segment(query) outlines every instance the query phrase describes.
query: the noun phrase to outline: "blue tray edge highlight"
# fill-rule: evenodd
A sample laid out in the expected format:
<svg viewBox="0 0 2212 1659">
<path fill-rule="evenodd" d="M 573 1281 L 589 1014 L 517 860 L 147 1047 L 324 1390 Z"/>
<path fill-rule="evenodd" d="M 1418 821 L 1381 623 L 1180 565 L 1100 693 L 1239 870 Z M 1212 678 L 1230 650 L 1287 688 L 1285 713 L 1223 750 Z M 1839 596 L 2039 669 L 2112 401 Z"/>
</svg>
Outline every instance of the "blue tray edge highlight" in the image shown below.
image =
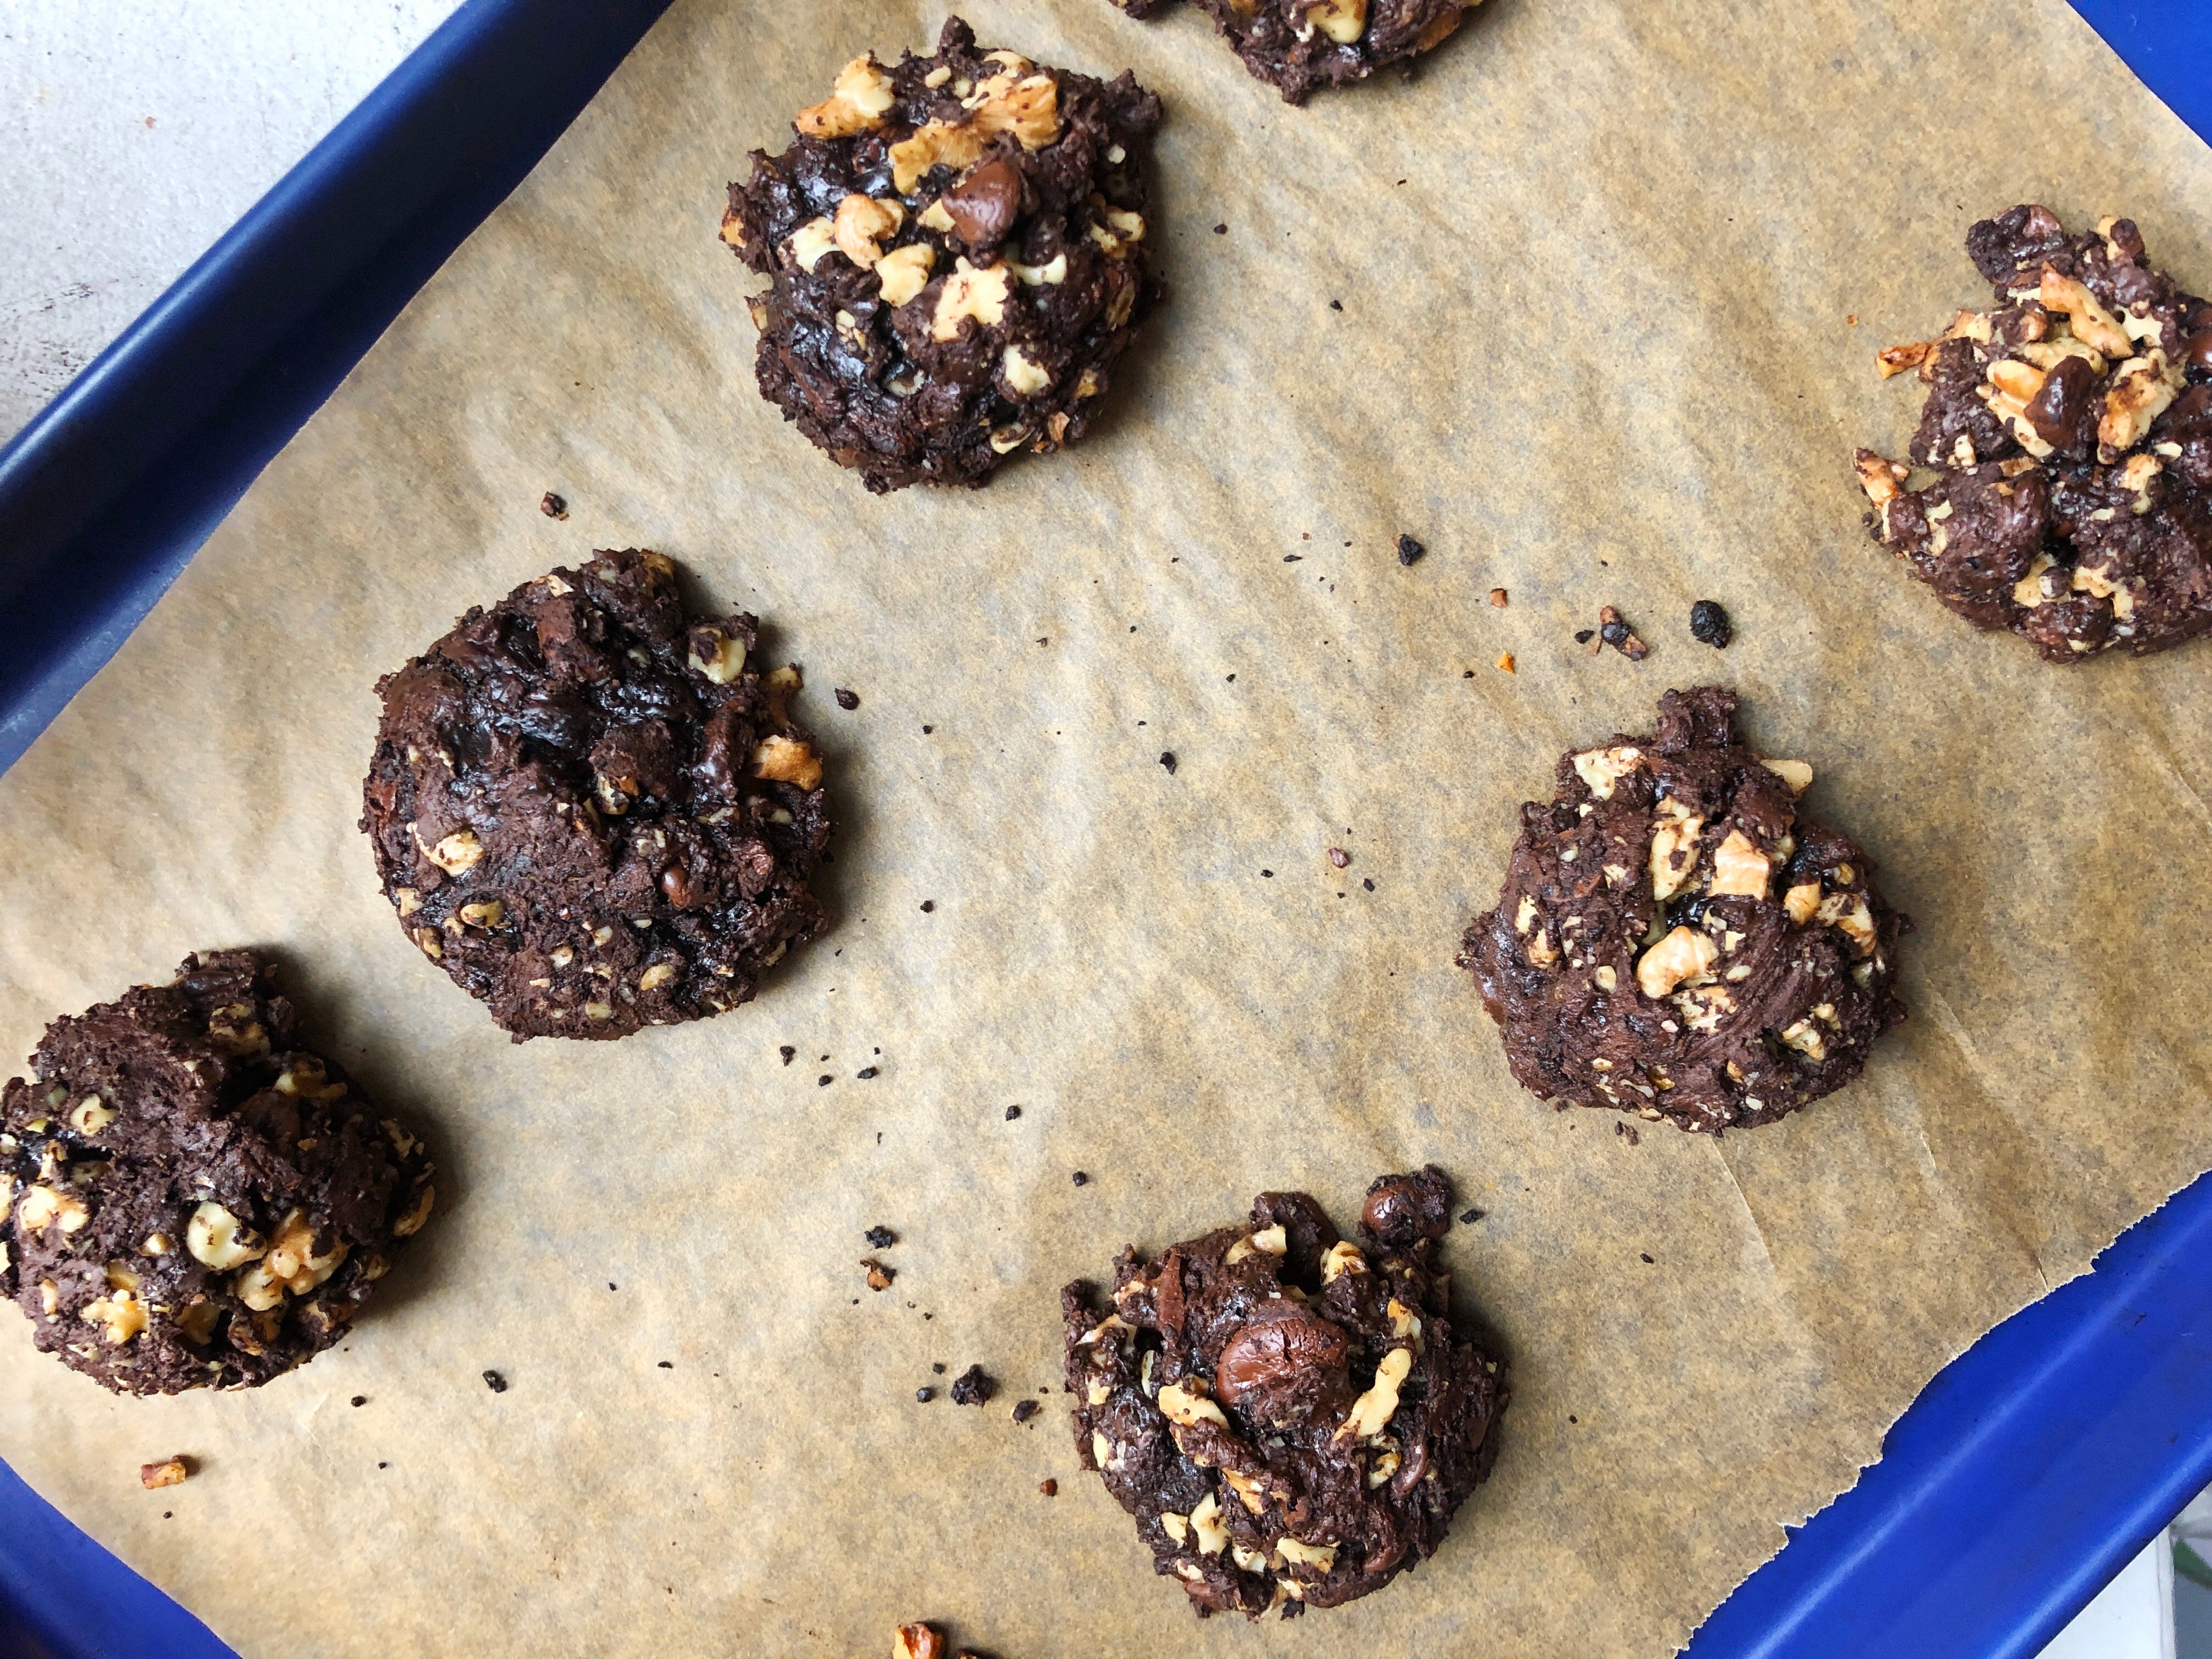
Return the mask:
<svg viewBox="0 0 2212 1659">
<path fill-rule="evenodd" d="M 0 453 L 0 771 L 14 762 L 121 644 L 237 500 L 448 255 L 531 170 L 669 3 L 669 0 L 470 0 Z M 2212 1475 L 2212 1179 L 2199 1179 L 2121 1236 L 2085 1274 L 1999 1324 L 1936 1376 L 1886 1437 L 1882 1457 L 1716 1609 L 1686 1650 L 1692 1659 L 2027 1659 L 2049 1641 Z M 97 1659 L 147 1653 L 227 1659 L 230 1652 L 196 1619 L 83 1534 L 0 1464 L 0 1650 L 27 1659 Z M 2072 0 L 2075 8 L 2185 124 L 2212 140 L 2212 8 L 2192 0 Z"/>
</svg>

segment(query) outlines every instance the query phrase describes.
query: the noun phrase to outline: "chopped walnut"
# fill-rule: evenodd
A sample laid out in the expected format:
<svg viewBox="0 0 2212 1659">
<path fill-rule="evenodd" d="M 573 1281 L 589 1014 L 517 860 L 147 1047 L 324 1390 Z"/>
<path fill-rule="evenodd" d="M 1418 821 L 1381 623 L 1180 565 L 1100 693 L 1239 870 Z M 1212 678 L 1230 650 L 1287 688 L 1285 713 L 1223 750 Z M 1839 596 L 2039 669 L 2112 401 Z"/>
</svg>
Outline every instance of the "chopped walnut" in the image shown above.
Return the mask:
<svg viewBox="0 0 2212 1659">
<path fill-rule="evenodd" d="M 869 55 L 852 59 L 837 75 L 830 98 L 799 112 L 793 125 L 803 136 L 824 138 L 848 137 L 879 126 L 896 100 L 893 82 Z"/>
</svg>

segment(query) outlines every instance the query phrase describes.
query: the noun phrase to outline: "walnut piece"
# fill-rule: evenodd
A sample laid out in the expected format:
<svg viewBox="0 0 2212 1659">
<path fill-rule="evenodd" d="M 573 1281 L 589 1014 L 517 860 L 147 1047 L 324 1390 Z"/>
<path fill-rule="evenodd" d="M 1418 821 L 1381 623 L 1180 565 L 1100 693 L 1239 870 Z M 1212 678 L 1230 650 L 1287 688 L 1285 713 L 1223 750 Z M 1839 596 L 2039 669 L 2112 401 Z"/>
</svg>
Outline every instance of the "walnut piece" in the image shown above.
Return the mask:
<svg viewBox="0 0 2212 1659">
<path fill-rule="evenodd" d="M 823 138 L 848 137 L 878 127 L 895 100 L 895 88 L 889 76 L 875 63 L 869 54 L 851 60 L 837 75 L 830 98 L 799 112 L 793 125 L 802 136 Z"/>
<path fill-rule="evenodd" d="M 1377 1367 L 1374 1383 L 1356 1400 L 1343 1423 L 1332 1437 L 1339 1442 L 1348 1438 L 1368 1439 L 1381 1434 L 1398 1408 L 1400 1387 L 1410 1372 L 1413 1357 L 1407 1347 L 1393 1347 Z"/>
<path fill-rule="evenodd" d="M 1034 152 L 1058 138 L 1057 84 L 1049 75 L 1034 74 L 1018 80 L 1012 70 L 988 78 L 967 102 L 974 107 L 968 119 L 955 123 L 933 119 L 890 149 L 894 186 L 902 196 L 910 196 L 920 180 L 938 165 L 962 171 L 979 161 L 990 139 L 1003 132 L 1012 132 L 1024 150 Z"/>
<path fill-rule="evenodd" d="M 962 256 L 942 287 L 932 321 L 931 337 L 939 343 L 957 338 L 963 319 L 971 317 L 986 327 L 1003 322 L 1009 289 L 1006 269 L 1000 264 L 977 269 Z"/>
<path fill-rule="evenodd" d="M 1316 0 L 1304 9 L 1306 24 L 1340 45 L 1354 44 L 1365 30 L 1369 0 Z"/>
<path fill-rule="evenodd" d="M 1679 925 L 1643 954 L 1637 965 L 1636 975 L 1640 989 L 1655 1001 L 1669 994 L 1680 985 L 1705 979 L 1719 954 L 1717 945 L 1707 933 Z"/>
<path fill-rule="evenodd" d="M 259 1257 L 265 1248 L 253 1233 L 241 1224 L 237 1217 L 222 1205 L 209 1200 L 199 1205 L 187 1222 L 186 1243 L 188 1253 L 203 1265 L 219 1271 L 227 1271 Z"/>
<path fill-rule="evenodd" d="M 898 1627 L 894 1632 L 892 1659 L 946 1659 L 945 1637 L 926 1623 L 913 1623 Z"/>
<path fill-rule="evenodd" d="M 926 241 L 896 249 L 883 256 L 875 267 L 884 302 L 895 307 L 907 304 L 915 298 L 927 285 L 934 264 L 935 249 Z"/>
<path fill-rule="evenodd" d="M 823 769 L 822 761 L 806 743 L 774 733 L 756 746 L 751 759 L 753 775 L 763 778 L 792 783 L 803 789 L 811 790 L 819 786 Z"/>
<path fill-rule="evenodd" d="M 191 1471 L 187 1460 L 180 1455 L 161 1462 L 140 1466 L 139 1475 L 143 1488 L 149 1490 L 158 1490 L 179 1485 L 189 1478 Z"/>
<path fill-rule="evenodd" d="M 848 194 L 840 203 L 835 216 L 833 231 L 835 244 L 857 267 L 872 270 L 882 256 L 879 243 L 896 234 L 904 222 L 904 209 L 897 201 L 881 201 L 857 192 Z"/>
<path fill-rule="evenodd" d="M 1739 830 L 1732 828 L 1715 853 L 1713 878 L 1707 891 L 1713 896 L 1741 896 L 1761 899 L 1766 898 L 1771 870 L 1771 860 Z"/>
</svg>

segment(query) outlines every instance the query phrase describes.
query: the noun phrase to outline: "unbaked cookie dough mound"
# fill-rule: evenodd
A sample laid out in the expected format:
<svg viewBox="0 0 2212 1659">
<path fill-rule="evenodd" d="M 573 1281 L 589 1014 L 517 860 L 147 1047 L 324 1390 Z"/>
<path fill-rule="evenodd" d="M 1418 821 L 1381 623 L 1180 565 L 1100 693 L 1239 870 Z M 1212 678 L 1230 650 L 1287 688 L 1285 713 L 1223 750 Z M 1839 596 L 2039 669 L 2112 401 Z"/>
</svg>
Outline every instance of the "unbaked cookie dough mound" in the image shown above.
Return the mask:
<svg viewBox="0 0 2212 1659">
<path fill-rule="evenodd" d="M 1498 1364 L 1453 1325 L 1445 1274 L 1431 1262 L 1432 1245 L 1450 1226 L 1450 1184 L 1434 1165 L 1372 1184 L 1354 1237 L 1346 1240 L 1309 1194 L 1264 1193 L 1253 1204 L 1249 1222 L 1176 1244 L 1153 1260 L 1124 1249 L 1108 1297 L 1084 1280 L 1063 1289 L 1066 1389 L 1077 1398 L 1073 1419 L 1079 1455 L 1131 1515 L 1159 1573 L 1176 1579 L 1201 1617 L 1223 1610 L 1287 1617 L 1370 1595 L 1436 1551 L 1455 1512 L 1488 1473 L 1507 1390 Z"/>
<path fill-rule="evenodd" d="M 830 836 L 820 754 L 787 708 L 801 679 L 795 666 L 760 673 L 756 617 L 687 615 L 672 560 L 653 551 L 609 551 L 520 586 L 489 611 L 473 609 L 428 651 L 378 684 L 384 707 L 360 825 L 371 837 L 381 885 L 408 939 L 514 1036 L 609 1038 L 723 1012 L 753 996 L 760 975 L 823 925 L 806 880 Z"/>
<path fill-rule="evenodd" d="M 36 1346 L 118 1394 L 171 1394 L 198 1387 L 255 1387 L 303 1362 L 343 1337 L 403 1240 L 422 1226 L 433 1207 L 432 1166 L 411 1133 L 376 1109 L 340 1066 L 300 1045 L 292 1005 L 276 991 L 271 965 L 247 950 L 187 957 L 172 984 L 143 988 L 50 1025 L 30 1061 L 33 1077 L 11 1079 L 0 1091 L 0 1288 L 33 1322 Z"/>
<path fill-rule="evenodd" d="M 1522 828 L 1497 907 L 1468 928 L 1457 962 L 1474 973 L 1517 1081 L 1547 1102 L 1614 1109 L 1707 1133 L 1768 1122 L 1835 1091 L 1858 1076 L 1876 1039 L 1906 1014 L 1894 991 L 1897 939 L 1911 925 L 1881 897 L 1872 862 L 1853 840 L 1801 812 L 1797 802 L 1814 781 L 1808 763 L 1756 757 L 1735 735 L 1733 693 L 1707 687 L 1664 694 L 1656 735 L 1625 737 L 1561 757 L 1553 801 L 1522 805 Z"/>
<path fill-rule="evenodd" d="M 817 445 L 880 493 L 917 483 L 980 484 L 1014 452 L 1052 453 L 1083 437 L 1154 293 L 1147 268 L 1149 199 L 1140 158 L 1161 117 L 1158 100 L 1125 73 L 1111 83 L 1034 63 L 1009 50 L 980 51 L 969 27 L 956 17 L 945 24 L 936 54 L 885 67 L 868 55 L 848 64 L 826 99 L 798 115 L 795 144 L 775 157 L 756 150 L 750 179 L 731 186 L 721 238 L 772 285 L 749 303 L 760 333 L 756 367 L 761 392 Z"/>
<path fill-rule="evenodd" d="M 1479 0 L 1198 0 L 1251 74 L 1296 105 L 1315 89 L 1364 80 L 1382 67 L 1407 63 L 1449 39 Z M 1174 0 L 1112 0 L 1132 17 L 1147 18 L 1166 9 Z"/>
<path fill-rule="evenodd" d="M 1869 526 L 1948 606 L 1979 628 L 2020 633 L 2055 664 L 2119 647 L 2145 655 L 2212 630 L 2212 303 L 2185 293 L 2151 264 L 2135 223 L 2108 216 L 2092 231 L 2069 235 L 2047 208 L 2024 204 L 1969 229 L 1966 251 L 1995 293 L 1988 311 L 1961 310 L 1938 338 L 1890 348 L 1879 355 L 1885 376 L 1915 368 L 1929 390 L 1910 457 L 1934 477 L 1916 483 L 1912 468 L 1861 449 L 1856 466 L 1874 510 Z"/>
</svg>

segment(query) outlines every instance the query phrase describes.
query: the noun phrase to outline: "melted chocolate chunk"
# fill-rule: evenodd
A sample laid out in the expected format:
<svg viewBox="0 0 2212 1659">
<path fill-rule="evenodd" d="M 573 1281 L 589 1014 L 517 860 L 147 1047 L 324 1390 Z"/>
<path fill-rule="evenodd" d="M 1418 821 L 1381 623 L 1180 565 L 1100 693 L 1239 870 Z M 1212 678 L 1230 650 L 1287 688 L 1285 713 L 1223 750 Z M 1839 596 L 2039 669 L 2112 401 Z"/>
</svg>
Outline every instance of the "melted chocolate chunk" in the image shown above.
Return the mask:
<svg viewBox="0 0 2212 1659">
<path fill-rule="evenodd" d="M 1251 74 L 1295 105 L 1316 88 L 1358 82 L 1386 66 L 1409 63 L 1452 36 L 1477 0 L 1198 0 Z M 1112 0 L 1133 18 L 1148 18 L 1164 10 L 1173 0 Z"/>
<path fill-rule="evenodd" d="M 250 951 L 234 950 L 186 957 L 173 983 L 132 988 L 117 1000 L 52 1023 L 30 1061 L 33 1077 L 11 1079 L 0 1091 L 0 1193 L 13 1196 L 0 1215 L 0 1289 L 33 1321 L 36 1346 L 118 1394 L 172 1394 L 196 1387 L 255 1387 L 302 1363 L 344 1336 L 404 1238 L 422 1226 L 433 1206 L 432 1168 L 418 1140 L 374 1108 L 342 1068 L 299 1043 L 293 1006 L 276 990 L 273 966 Z"/>
<path fill-rule="evenodd" d="M 775 157 L 756 150 L 749 180 L 731 185 L 721 239 L 773 285 L 750 302 L 760 334 L 756 364 L 761 392 L 815 443 L 880 493 L 919 482 L 980 484 L 1014 452 L 1050 453 L 1082 438 L 1158 287 L 1146 270 L 1149 198 L 1139 158 L 1160 120 L 1159 101 L 1126 74 L 1109 83 L 978 46 L 969 26 L 955 17 L 945 23 L 936 55 L 885 66 L 866 56 L 845 66 L 830 97 L 797 117 L 794 144 Z"/>
<path fill-rule="evenodd" d="M 1133 1517 L 1158 1573 L 1176 1579 L 1198 1613 L 1296 1613 L 1369 1595 L 1435 1551 L 1457 1508 L 1488 1474 L 1507 1391 L 1499 1365 L 1453 1325 L 1443 1274 L 1430 1261 L 1434 1243 L 1449 1225 L 1449 1182 L 1435 1166 L 1375 1182 L 1356 1240 L 1346 1240 L 1309 1194 L 1262 1194 L 1246 1224 L 1177 1243 L 1153 1260 L 1123 1251 L 1109 1297 L 1081 1280 L 1063 1289 L 1066 1390 L 1075 1397 L 1074 1436 L 1079 1456 Z"/>
<path fill-rule="evenodd" d="M 2148 654 L 2212 630 L 2212 303 L 2185 293 L 2149 264 L 2133 222 L 2108 217 L 2094 230 L 2069 236 L 2048 209 L 2025 204 L 1969 229 L 1966 250 L 1996 291 L 1990 311 L 1961 311 L 1939 338 L 1888 349 L 1880 355 L 1885 374 L 1916 367 L 1929 390 L 1911 459 L 1937 476 L 1915 487 L 1908 466 L 1860 449 L 1856 469 L 1874 508 L 1869 527 L 1948 607 L 1980 629 L 2016 632 L 2056 664 L 2117 648 Z"/>
<path fill-rule="evenodd" d="M 685 614 L 670 559 L 630 549 L 523 584 L 489 611 L 472 608 L 452 632 L 377 686 L 385 703 L 360 826 L 371 836 L 380 878 L 407 938 L 515 1036 L 609 1037 L 721 1012 L 752 997 L 760 974 L 823 926 L 805 880 L 830 836 L 819 754 L 785 707 L 800 683 L 795 666 L 763 675 L 752 660 L 758 623 L 744 613 L 711 620 Z"/>
<path fill-rule="evenodd" d="M 1911 925 L 1881 897 L 1872 862 L 1853 840 L 1800 812 L 1796 803 L 1814 775 L 1804 762 L 1765 760 L 1743 747 L 1734 732 L 1735 695 L 1708 687 L 1664 695 L 1656 735 L 1626 737 L 1560 758 L 1553 801 L 1528 804 L 1498 905 L 1468 928 L 1457 961 L 1475 975 L 1516 1079 L 1540 1098 L 1620 1110 L 1707 1133 L 1768 1122 L 1841 1087 L 1858 1075 L 1875 1040 L 1905 1015 L 1895 992 L 1897 939 Z"/>
</svg>

